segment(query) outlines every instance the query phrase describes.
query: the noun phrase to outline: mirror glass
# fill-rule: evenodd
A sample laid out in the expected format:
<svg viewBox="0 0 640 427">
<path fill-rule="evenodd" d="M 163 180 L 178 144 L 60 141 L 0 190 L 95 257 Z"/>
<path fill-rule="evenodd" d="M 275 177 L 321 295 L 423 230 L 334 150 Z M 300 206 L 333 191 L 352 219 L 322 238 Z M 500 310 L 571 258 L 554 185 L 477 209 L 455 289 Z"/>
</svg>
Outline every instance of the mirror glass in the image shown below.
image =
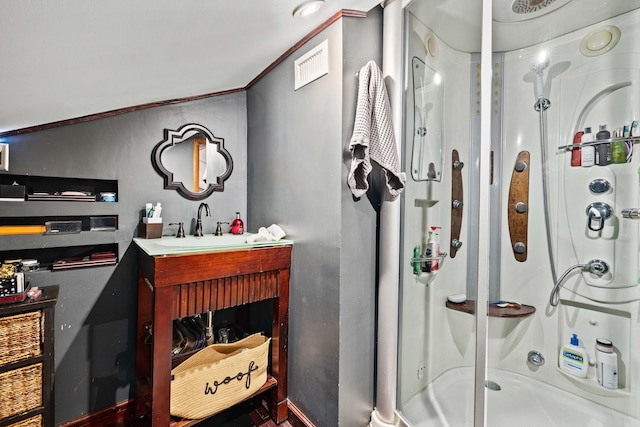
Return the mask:
<svg viewBox="0 0 640 427">
<path fill-rule="evenodd" d="M 443 159 L 443 107 L 444 85 L 443 76 L 415 56 L 412 60 L 414 107 L 414 127 L 411 172 L 412 178 L 416 181 L 440 181 L 442 177 Z"/>
<path fill-rule="evenodd" d="M 197 200 L 207 197 L 212 191 L 224 191 L 224 181 L 230 176 L 233 166 L 231 157 L 224 147 L 224 140 L 215 136 L 207 129 L 200 125 L 194 124 L 188 124 L 175 131 L 167 129 L 165 131 L 165 139 L 155 146 L 152 156 L 152 161 L 157 171 L 164 177 L 166 189 L 174 189 L 187 198 Z"/>
</svg>

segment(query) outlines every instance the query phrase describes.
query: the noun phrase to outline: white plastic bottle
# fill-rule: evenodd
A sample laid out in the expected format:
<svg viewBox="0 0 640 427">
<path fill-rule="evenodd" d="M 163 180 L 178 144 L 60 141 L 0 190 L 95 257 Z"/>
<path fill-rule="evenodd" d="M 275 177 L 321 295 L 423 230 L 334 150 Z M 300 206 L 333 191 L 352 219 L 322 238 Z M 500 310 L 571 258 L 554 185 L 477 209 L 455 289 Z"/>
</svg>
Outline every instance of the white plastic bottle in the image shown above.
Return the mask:
<svg viewBox="0 0 640 427">
<path fill-rule="evenodd" d="M 594 145 L 581 146 L 581 167 L 589 167 L 595 165 L 595 149 Z M 586 127 L 584 133 L 581 138 L 581 143 L 590 142 L 595 141 L 595 136 L 591 131 L 591 127 Z"/>
<path fill-rule="evenodd" d="M 570 343 L 561 347 L 559 355 L 559 366 L 563 371 L 581 378 L 586 378 L 588 371 L 588 357 L 584 348 L 579 346 L 579 341 L 577 335 L 573 334 L 571 338 Z"/>
<path fill-rule="evenodd" d="M 612 341 L 602 338 L 598 338 L 596 341 L 596 369 L 598 384 L 608 389 L 612 389 L 614 390 L 618 388 L 618 377 L 617 373 L 618 369 L 617 362 L 617 354 L 613 350 L 613 346 Z"/>
<path fill-rule="evenodd" d="M 442 227 L 436 226 L 431 226 L 431 238 L 428 243 L 431 247 L 431 257 L 436 258 L 440 256 L 439 229 Z M 435 259 L 431 263 L 431 271 L 439 271 L 439 259 Z"/>
</svg>

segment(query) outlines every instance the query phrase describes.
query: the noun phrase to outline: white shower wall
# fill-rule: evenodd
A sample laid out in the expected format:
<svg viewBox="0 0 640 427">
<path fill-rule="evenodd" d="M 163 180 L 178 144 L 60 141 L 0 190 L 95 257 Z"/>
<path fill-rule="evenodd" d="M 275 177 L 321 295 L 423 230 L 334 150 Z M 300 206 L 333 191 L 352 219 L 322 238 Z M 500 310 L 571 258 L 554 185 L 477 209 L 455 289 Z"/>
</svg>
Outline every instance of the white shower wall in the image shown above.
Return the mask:
<svg viewBox="0 0 640 427">
<path fill-rule="evenodd" d="M 620 218 L 621 208 L 638 207 L 640 150 L 636 151 L 631 163 L 587 168 L 570 167 L 571 153 L 557 148 L 571 143 L 575 132 L 589 125 L 597 133 L 599 124 L 606 124 L 611 131 L 640 117 L 640 80 L 637 73 L 640 68 L 640 11 L 637 10 L 539 45 L 505 54 L 504 87 L 503 155 L 505 167 L 502 172 L 504 198 L 509 192 L 508 184 L 517 153 L 524 150 L 531 153 L 530 172 L 528 259 L 522 264 L 513 258 L 506 222 L 502 231 L 501 298 L 535 306 L 538 310 L 531 319 L 523 319 L 513 330 L 503 327 L 504 333 L 490 334 L 488 362 L 489 366 L 521 373 L 638 418 L 640 414 L 637 403 L 640 365 L 638 318 L 639 305 L 640 291 L 638 284 L 638 224 L 632 220 Z M 530 61 L 545 49 L 551 60 L 545 74 L 545 95 L 552 102 L 547 114 L 548 147 L 547 153 L 550 182 L 551 222 L 553 247 L 558 277 L 574 264 L 601 258 L 611 266 L 612 274 L 601 279 L 586 273 L 570 275 L 564 285 L 589 298 L 564 290 L 560 294 L 562 301 L 558 307 L 552 307 L 548 301 L 553 286 L 547 252 L 542 194 L 539 118 L 533 106 L 535 100 L 530 71 Z M 619 352 L 620 389 L 612 392 L 596 384 L 594 367 L 590 366 L 588 379 L 578 379 L 557 370 L 559 346 L 567 343 L 572 333 L 577 333 L 590 356 L 595 357 L 594 347 L 597 336 L 612 339 Z M 593 58 L 583 56 L 579 49 L 582 38 L 592 31 L 607 25 L 617 25 L 623 34 L 617 46 L 603 55 Z M 614 215 L 606 222 L 602 235 L 594 236 L 586 230 L 588 204 L 603 198 L 612 205 Z M 596 195 L 589 193 L 588 186 L 591 179 L 606 177 L 613 186 L 612 194 Z M 533 349 L 545 355 L 546 363 L 538 369 L 526 363 L 527 353 Z M 502 319 L 490 319 L 489 329 L 501 328 Z M 631 86 L 618 90 L 612 90 L 628 79 Z M 601 287 L 587 286 L 585 279 L 590 283 Z"/>
<path fill-rule="evenodd" d="M 426 244 L 427 231 L 430 226 L 441 226 L 440 243 L 442 252 L 449 252 L 451 205 L 451 179 L 452 149 L 458 150 L 462 162 L 469 162 L 469 146 L 470 130 L 468 117 L 471 100 L 469 85 L 471 75 L 470 54 L 455 51 L 436 37 L 437 53 L 435 57 L 426 52 L 423 41 L 430 32 L 421 22 L 412 18 L 409 22 L 409 62 L 414 55 L 444 76 L 444 121 L 443 125 L 444 145 L 443 176 L 441 182 L 413 181 L 407 172 L 410 182 L 404 193 L 402 259 L 401 313 L 399 342 L 401 350 L 399 356 L 399 392 L 398 399 L 401 403 L 422 389 L 446 370 L 460 365 L 471 366 L 474 360 L 474 350 L 472 338 L 470 334 L 473 317 L 467 314 L 452 312 L 444 307 L 448 295 L 466 292 L 466 276 L 467 252 L 461 249 L 453 259 L 447 257 L 431 283 L 426 284 L 416 281 L 408 264 L 415 246 Z M 407 145 L 403 151 L 405 170 L 410 171 L 414 128 L 413 97 L 411 83 L 406 88 L 406 137 Z M 460 320 L 453 322 L 454 328 L 464 327 L 464 344 L 457 343 L 465 349 L 460 351 L 452 339 L 447 319 L 450 315 Z M 467 208 L 463 207 L 463 224 L 460 241 L 466 242 L 467 230 L 466 224 Z M 462 169 L 463 179 L 466 180 L 468 165 Z M 409 68 L 407 82 L 413 80 Z M 419 372 L 423 363 L 424 367 L 421 378 Z M 469 189 L 465 181 L 465 193 Z"/>
</svg>

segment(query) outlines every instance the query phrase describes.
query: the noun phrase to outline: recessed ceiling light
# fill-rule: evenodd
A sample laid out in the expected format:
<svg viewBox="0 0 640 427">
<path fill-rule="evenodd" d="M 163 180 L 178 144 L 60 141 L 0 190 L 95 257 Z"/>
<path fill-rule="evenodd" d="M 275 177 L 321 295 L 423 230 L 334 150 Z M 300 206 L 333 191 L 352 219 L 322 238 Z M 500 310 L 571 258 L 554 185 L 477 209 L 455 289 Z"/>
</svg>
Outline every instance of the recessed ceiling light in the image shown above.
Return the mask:
<svg viewBox="0 0 640 427">
<path fill-rule="evenodd" d="M 324 3 L 324 0 L 313 0 L 307 1 L 302 3 L 295 8 L 293 12 L 293 17 L 305 17 L 314 13 L 317 12 Z"/>
</svg>

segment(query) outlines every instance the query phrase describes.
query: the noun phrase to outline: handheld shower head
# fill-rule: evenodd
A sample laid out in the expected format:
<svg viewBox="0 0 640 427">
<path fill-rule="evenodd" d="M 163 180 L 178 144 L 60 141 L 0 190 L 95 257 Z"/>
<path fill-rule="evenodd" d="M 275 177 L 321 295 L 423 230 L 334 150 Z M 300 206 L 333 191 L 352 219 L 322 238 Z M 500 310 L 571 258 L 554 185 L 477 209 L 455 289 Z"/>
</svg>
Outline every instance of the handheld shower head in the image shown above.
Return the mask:
<svg viewBox="0 0 640 427">
<path fill-rule="evenodd" d="M 543 50 L 538 56 L 533 59 L 530 65 L 530 69 L 535 72 L 536 76 L 535 85 L 535 91 L 537 99 L 544 99 L 544 85 L 543 74 L 545 69 L 549 66 L 550 60 Z"/>
</svg>

